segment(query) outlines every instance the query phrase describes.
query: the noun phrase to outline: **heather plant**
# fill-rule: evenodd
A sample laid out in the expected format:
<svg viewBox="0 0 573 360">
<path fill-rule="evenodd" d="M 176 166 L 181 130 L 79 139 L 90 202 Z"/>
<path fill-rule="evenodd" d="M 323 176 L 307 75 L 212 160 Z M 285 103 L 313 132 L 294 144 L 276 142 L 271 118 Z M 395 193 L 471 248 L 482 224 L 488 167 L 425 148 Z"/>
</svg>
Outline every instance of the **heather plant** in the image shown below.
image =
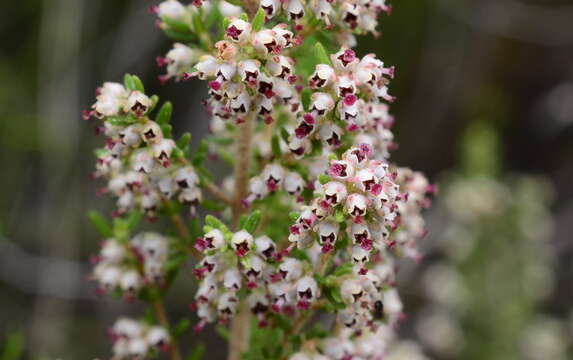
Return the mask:
<svg viewBox="0 0 573 360">
<path fill-rule="evenodd" d="M 164 352 L 173 360 L 182 359 L 178 344 L 181 334 L 218 324 L 229 343 L 229 359 L 380 359 L 389 354 L 395 358 L 424 358 L 408 342 L 393 351 L 394 330 L 403 317 L 403 307 L 396 285 L 396 258 L 421 259 L 416 243 L 426 233 L 422 213 L 435 189 L 421 173 L 390 163 L 390 153 L 396 146 L 391 128 L 394 121 L 388 105 L 395 100 L 388 87 L 396 72 L 373 54 L 359 56 L 353 49 L 358 34 L 376 34 L 378 13 L 392 11 L 384 0 L 341 1 L 333 0 L 194 1 L 190 4 L 168 0 L 150 9 L 157 15 L 157 26 L 176 43 L 166 55 L 155 58 L 158 66 L 166 70 L 158 80 L 182 82 L 195 77 L 206 82 L 205 109 L 210 117 L 210 134 L 199 141 L 196 151 L 190 153 L 191 134 L 174 135 L 170 123 L 173 105 L 147 93 L 137 75 L 125 75 L 123 83 L 107 82 L 98 88 L 96 102 L 83 116 L 96 122 L 100 133 L 105 137 L 105 146 L 97 151 L 96 175 L 105 185 L 102 190 L 117 200 L 112 223 L 96 212 L 89 215 L 104 238 L 100 253 L 94 260 L 93 277 L 102 293 L 113 293 L 129 301 L 148 302 L 151 312 L 139 319 L 120 318 L 110 329 L 115 359 L 143 358 Z M 196 324 L 168 319 L 163 298 L 180 272 L 197 291 L 189 302 L 198 319 Z M 215 179 L 205 161 L 214 154 L 233 170 L 222 182 Z M 167 219 L 173 225 L 158 232 L 138 232 L 140 220 Z M 198 346 L 188 358 L 198 359 L 202 352 Z M 185 266 L 193 261 L 192 272 Z"/>
<path fill-rule="evenodd" d="M 567 359 L 569 343 L 566 332 L 566 324 L 556 316 L 548 315 L 543 303 L 553 292 L 556 278 L 553 267 L 555 255 L 550 240 L 553 225 L 549 209 L 551 191 L 547 182 L 533 176 L 501 174 L 498 152 L 499 144 L 494 129 L 484 124 L 474 124 L 468 129 L 463 148 L 463 166 L 457 173 L 449 175 L 442 183 L 443 214 L 449 220 L 444 233 L 426 254 L 435 260 L 417 277 L 425 295 L 424 305 L 414 318 L 415 329 L 421 343 L 438 358 L 457 359 Z"/>
</svg>

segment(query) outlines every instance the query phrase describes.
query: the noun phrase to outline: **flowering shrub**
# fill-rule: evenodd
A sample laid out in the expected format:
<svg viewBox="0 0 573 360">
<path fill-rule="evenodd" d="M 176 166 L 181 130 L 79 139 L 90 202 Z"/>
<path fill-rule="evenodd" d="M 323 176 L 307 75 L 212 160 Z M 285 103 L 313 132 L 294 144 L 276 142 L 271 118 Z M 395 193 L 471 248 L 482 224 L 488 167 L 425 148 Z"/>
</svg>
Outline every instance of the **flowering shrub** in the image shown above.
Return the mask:
<svg viewBox="0 0 573 360">
<path fill-rule="evenodd" d="M 158 96 L 149 96 L 137 76 L 126 75 L 123 83 L 105 83 L 97 92 L 97 101 L 83 117 L 99 120 L 98 130 L 106 137 L 105 147 L 97 151 L 96 177 L 107 181 L 103 191 L 118 199 L 112 225 L 95 212 L 89 216 L 106 239 L 95 261 L 94 276 L 102 292 L 114 292 L 129 301 L 137 299 L 148 302 L 155 313 L 140 321 L 120 319 L 111 332 L 116 358 L 145 357 L 165 350 L 172 359 L 181 359 L 176 338 L 190 326 L 185 322 L 170 326 L 162 299 L 189 257 L 197 259 L 193 272 L 198 282 L 195 299 L 189 299 L 199 319 L 193 328 L 196 332 L 213 322 L 230 327 L 229 359 L 379 359 L 391 353 L 414 357 L 411 345 L 405 344 L 396 351 L 389 350 L 403 309 L 396 286 L 396 257 L 420 258 L 415 242 L 426 234 L 421 211 L 429 205 L 434 188 L 421 173 L 389 163 L 390 152 L 395 148 L 389 104 L 395 100 L 388 87 L 396 72 L 373 54 L 359 57 L 353 49 L 356 35 L 376 31 L 378 13 L 392 10 L 383 0 L 349 1 L 200 1 L 185 5 L 176 0 L 168 0 L 150 9 L 158 15 L 158 26 L 177 43 L 165 56 L 156 57 L 157 65 L 166 69 L 161 82 L 199 78 L 209 87 L 205 107 L 211 118 L 210 134 L 192 155 L 189 150 L 190 133 L 174 139 L 170 122 L 172 107 L 168 101 L 160 106 Z M 234 173 L 218 185 L 205 164 L 207 154 L 215 154 L 233 166 Z M 143 216 L 152 221 L 161 216 L 173 222 L 173 232 L 132 234 Z"/>
</svg>

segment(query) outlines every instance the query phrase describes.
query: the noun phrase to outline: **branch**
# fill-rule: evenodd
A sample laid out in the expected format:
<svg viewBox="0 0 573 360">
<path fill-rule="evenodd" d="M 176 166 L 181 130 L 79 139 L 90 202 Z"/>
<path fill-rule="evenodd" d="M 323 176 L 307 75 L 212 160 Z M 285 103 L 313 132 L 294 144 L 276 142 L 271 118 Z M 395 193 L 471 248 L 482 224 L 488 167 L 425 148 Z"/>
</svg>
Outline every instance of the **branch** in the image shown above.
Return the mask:
<svg viewBox="0 0 573 360">
<path fill-rule="evenodd" d="M 223 190 L 216 185 L 210 182 L 206 181 L 205 180 L 204 185 L 204 186 L 209 192 L 220 200 L 224 202 L 228 205 L 232 205 L 234 201 L 233 198 L 224 193 Z"/>
<path fill-rule="evenodd" d="M 238 158 L 235 164 L 234 174 L 235 182 L 235 196 L 233 204 L 233 226 L 236 230 L 241 215 L 244 211 L 242 201 L 248 194 L 249 172 L 251 157 L 251 147 L 253 126 L 256 116 L 256 112 L 252 111 L 245 118 L 243 123 L 237 124 L 235 141 Z M 250 309 L 244 302 L 239 307 L 239 309 L 231 324 L 231 334 L 229 348 L 228 360 L 240 360 L 241 354 L 248 349 L 250 334 Z"/>
<path fill-rule="evenodd" d="M 161 299 L 156 299 L 153 303 L 153 309 L 158 321 L 161 325 L 163 327 L 169 331 L 171 330 L 171 326 L 167 317 L 164 305 Z M 170 342 L 169 351 L 171 360 L 182 360 L 177 341 L 174 337 L 171 337 Z"/>
</svg>

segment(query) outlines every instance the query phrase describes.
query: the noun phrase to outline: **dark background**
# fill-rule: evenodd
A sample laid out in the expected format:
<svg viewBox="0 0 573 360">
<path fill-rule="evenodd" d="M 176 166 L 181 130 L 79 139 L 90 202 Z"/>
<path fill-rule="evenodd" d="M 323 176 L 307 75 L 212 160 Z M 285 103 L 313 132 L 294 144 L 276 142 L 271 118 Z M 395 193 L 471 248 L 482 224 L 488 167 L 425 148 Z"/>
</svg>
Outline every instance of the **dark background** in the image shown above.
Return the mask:
<svg viewBox="0 0 573 360">
<path fill-rule="evenodd" d="M 205 85 L 193 82 L 158 84 L 154 56 L 166 53 L 171 44 L 154 25 L 155 18 L 146 8 L 156 2 L 144 0 L 27 0 L 1 3 L 0 15 L 0 344 L 7 333 L 23 332 L 27 359 L 85 359 L 110 356 L 105 331 L 119 314 L 141 315 L 141 307 L 94 295 L 94 284 L 85 280 L 89 273 L 89 255 L 97 252 L 99 238 L 84 214 L 89 208 L 111 213 L 112 200 L 94 195 L 101 184 L 89 178 L 94 166 L 93 149 L 103 141 L 93 135 L 93 123 L 81 121 L 81 111 L 94 103 L 94 89 L 104 81 L 120 81 L 125 72 L 140 75 L 149 91 L 175 103 L 175 133 L 192 130 L 195 140 L 205 133 L 209 122 L 199 102 L 205 97 Z M 359 53 L 376 52 L 385 63 L 397 65 L 397 77 L 390 90 L 399 99 L 392 108 L 397 120 L 395 131 L 400 147 L 392 157 L 397 163 L 423 171 L 433 180 L 459 167 L 461 136 L 471 123 L 484 122 L 491 124 L 500 137 L 499 155 L 504 174 L 532 174 L 548 178 L 555 194 L 551 209 L 556 226 L 551 245 L 556 249 L 557 286 L 552 297 L 542 306 L 559 318 L 567 315 L 573 295 L 572 251 L 573 205 L 573 1 L 559 0 L 395 0 L 393 16 L 381 16 L 381 38 L 361 37 Z M 184 275 L 168 303 L 173 317 L 191 315 L 186 306 L 193 294 L 191 276 Z M 210 358 L 220 358 L 225 348 L 215 345 L 212 330 L 200 335 L 209 341 Z M 199 340 L 186 333 L 183 342 L 191 344 Z"/>
</svg>

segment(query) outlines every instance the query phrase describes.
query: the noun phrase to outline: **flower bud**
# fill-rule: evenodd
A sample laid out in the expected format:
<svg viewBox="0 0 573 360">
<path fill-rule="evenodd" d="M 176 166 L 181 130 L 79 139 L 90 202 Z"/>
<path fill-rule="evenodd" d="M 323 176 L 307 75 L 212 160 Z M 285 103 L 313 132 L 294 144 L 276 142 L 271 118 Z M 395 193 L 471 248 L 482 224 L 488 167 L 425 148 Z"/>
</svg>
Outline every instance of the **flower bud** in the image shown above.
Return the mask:
<svg viewBox="0 0 573 360">
<path fill-rule="evenodd" d="M 161 2 L 158 7 L 158 16 L 161 18 L 168 18 L 175 21 L 184 22 L 186 18 L 187 14 L 187 10 L 184 5 L 182 5 L 179 1 L 175 0 L 169 0 Z"/>
</svg>

